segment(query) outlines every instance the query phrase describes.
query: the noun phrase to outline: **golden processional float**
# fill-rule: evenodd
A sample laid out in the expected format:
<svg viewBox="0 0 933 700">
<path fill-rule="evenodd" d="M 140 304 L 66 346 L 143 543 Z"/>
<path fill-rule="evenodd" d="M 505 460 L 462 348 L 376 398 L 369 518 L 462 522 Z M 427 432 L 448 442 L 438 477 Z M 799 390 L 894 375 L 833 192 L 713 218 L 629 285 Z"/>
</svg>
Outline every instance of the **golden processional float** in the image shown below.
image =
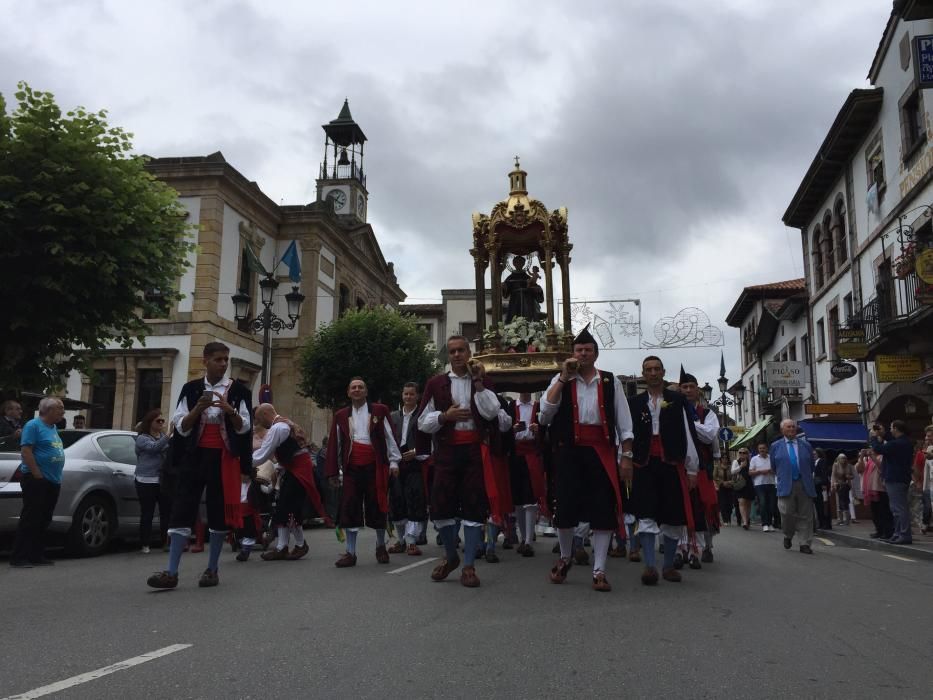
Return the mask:
<svg viewBox="0 0 933 700">
<path fill-rule="evenodd" d="M 473 213 L 473 247 L 470 252 L 474 259 L 478 332 L 475 357 L 483 364 L 499 391 L 533 391 L 544 390 L 565 359 L 570 356 L 573 334 L 571 330 L 569 268 L 572 245 L 568 239 L 567 209 L 563 207 L 549 212 L 543 203 L 528 196 L 526 181 L 527 175 L 516 156 L 515 168 L 510 174 L 510 191 L 507 199 L 496 204 L 489 215 Z M 555 264 L 560 270 L 561 286 L 560 297 L 563 301 L 561 325 L 555 322 Z M 490 326 L 486 327 L 486 269 L 490 271 L 491 291 Z"/>
</svg>

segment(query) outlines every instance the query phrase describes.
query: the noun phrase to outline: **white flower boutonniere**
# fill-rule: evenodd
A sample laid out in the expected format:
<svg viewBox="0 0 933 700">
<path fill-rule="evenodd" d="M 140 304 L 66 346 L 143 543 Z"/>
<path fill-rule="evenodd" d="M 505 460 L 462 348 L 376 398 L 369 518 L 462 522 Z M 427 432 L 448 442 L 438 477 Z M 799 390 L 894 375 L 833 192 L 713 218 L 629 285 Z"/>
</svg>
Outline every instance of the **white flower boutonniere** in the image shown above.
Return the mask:
<svg viewBox="0 0 933 700">
<path fill-rule="evenodd" d="M 662 410 L 667 408 L 672 404 L 666 400 L 662 400 L 660 406 Z"/>
</svg>

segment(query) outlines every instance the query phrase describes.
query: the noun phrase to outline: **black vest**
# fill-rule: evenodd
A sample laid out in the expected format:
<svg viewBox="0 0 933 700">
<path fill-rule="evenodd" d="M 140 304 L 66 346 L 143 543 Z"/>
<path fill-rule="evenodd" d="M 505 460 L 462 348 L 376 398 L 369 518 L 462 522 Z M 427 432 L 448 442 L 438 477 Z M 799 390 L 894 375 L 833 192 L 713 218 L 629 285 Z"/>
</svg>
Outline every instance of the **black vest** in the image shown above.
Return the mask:
<svg viewBox="0 0 933 700">
<path fill-rule="evenodd" d="M 687 449 L 687 437 L 684 430 L 684 417 L 688 418 L 687 423 L 691 437 L 696 444 L 695 429 L 687 411 L 686 401 L 681 394 L 665 389 L 663 393 L 663 399 L 668 405 L 660 409 L 659 430 L 665 457 L 673 462 L 679 462 L 685 460 Z M 634 436 L 633 447 L 633 463 L 640 465 L 648 464 L 650 445 L 652 437 L 652 422 L 648 399 L 650 394 L 646 391 L 630 400 Z"/>
<path fill-rule="evenodd" d="M 555 448 L 574 445 L 573 408 L 571 382 L 576 382 L 575 378 L 564 386 L 559 407 L 548 429 L 551 445 Z M 608 434 L 612 445 L 615 446 L 617 442 L 616 428 L 615 401 L 615 376 L 609 372 L 598 370 L 603 392 L 603 406 L 607 423 Z"/>
<path fill-rule="evenodd" d="M 253 473 L 252 456 L 252 427 L 244 434 L 238 435 L 229 416 L 224 416 L 226 433 L 232 454 L 239 457 L 240 463 L 240 470 L 244 475 Z M 251 416 L 252 415 L 251 394 L 248 388 L 240 382 L 234 380 L 231 385 L 227 397 L 227 402 L 238 411 L 240 401 L 244 401 Z M 179 402 L 184 399 L 190 412 L 204 392 L 204 377 L 185 383 L 181 391 Z M 190 464 L 196 458 L 198 441 L 200 436 L 200 424 L 195 424 L 190 433 L 185 439 L 185 463 Z"/>
</svg>

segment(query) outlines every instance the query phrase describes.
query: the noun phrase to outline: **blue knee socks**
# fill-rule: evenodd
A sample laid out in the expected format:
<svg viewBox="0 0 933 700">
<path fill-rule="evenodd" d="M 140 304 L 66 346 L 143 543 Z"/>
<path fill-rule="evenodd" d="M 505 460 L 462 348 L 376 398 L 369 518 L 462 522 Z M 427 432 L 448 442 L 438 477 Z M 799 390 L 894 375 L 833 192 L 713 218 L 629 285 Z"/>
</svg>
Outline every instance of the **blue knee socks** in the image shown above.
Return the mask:
<svg viewBox="0 0 933 700">
<path fill-rule="evenodd" d="M 181 557 L 188 540 L 188 536 L 173 531 L 169 536 L 170 547 L 169 552 L 169 556 L 168 573 L 174 576 L 177 575 Z"/>
<path fill-rule="evenodd" d="M 227 534 L 226 532 L 217 532 L 211 531 L 209 534 L 209 557 L 208 568 L 215 573 L 218 569 L 219 559 Z"/>
<path fill-rule="evenodd" d="M 384 547 L 385 545 L 386 529 L 376 529 L 377 543 L 377 547 Z"/>
<path fill-rule="evenodd" d="M 464 566 L 473 566 L 475 561 L 476 552 L 481 542 L 483 528 L 480 526 L 468 526 L 464 525 Z"/>
<path fill-rule="evenodd" d="M 499 529 L 496 525 L 489 523 L 487 527 L 486 552 L 494 552 L 499 533 Z"/>
<path fill-rule="evenodd" d="M 674 564 L 674 559 L 677 552 L 677 547 L 678 543 L 677 539 L 664 536 L 664 568 L 667 569 L 673 568 Z"/>
<path fill-rule="evenodd" d="M 345 534 L 346 534 L 346 538 L 347 552 L 354 555 L 356 554 L 356 548 L 358 532 L 357 530 L 347 530 Z"/>
<path fill-rule="evenodd" d="M 641 532 L 638 535 L 644 560 L 645 567 L 656 568 L 656 534 Z"/>
<path fill-rule="evenodd" d="M 445 548 L 445 555 L 448 562 L 458 559 L 457 546 L 457 533 L 460 528 L 456 525 L 448 525 L 439 529 L 440 536 Z"/>
</svg>

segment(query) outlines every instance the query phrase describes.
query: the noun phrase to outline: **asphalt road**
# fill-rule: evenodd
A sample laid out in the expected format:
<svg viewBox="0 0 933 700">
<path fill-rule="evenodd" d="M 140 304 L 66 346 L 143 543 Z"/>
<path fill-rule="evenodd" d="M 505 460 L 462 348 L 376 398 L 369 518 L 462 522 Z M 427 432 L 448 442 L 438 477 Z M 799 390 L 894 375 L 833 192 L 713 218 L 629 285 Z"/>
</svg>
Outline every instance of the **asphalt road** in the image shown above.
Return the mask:
<svg viewBox="0 0 933 700">
<path fill-rule="evenodd" d="M 60 559 L 55 567 L 13 571 L 0 560 L 3 662 L 0 666 L 0 697 L 14 696 L 132 659 L 131 665 L 48 696 L 66 698 L 434 698 L 676 697 L 681 698 L 928 698 L 933 696 L 933 563 L 817 542 L 814 557 L 782 549 L 780 535 L 726 528 L 716 542 L 717 562 L 695 572 L 684 569 L 684 583 L 642 587 L 639 564 L 610 559 L 608 575 L 614 590 L 606 595 L 591 591 L 589 571 L 575 566 L 562 587 L 546 582 L 554 539 L 538 538 L 538 557 L 527 559 L 505 550 L 500 564 L 479 563 L 480 589 L 463 589 L 456 576 L 441 584 L 428 579 L 433 563 L 389 574 L 420 559 L 395 554 L 390 565 L 378 565 L 372 553 L 373 533 L 361 532 L 360 562 L 355 569 L 337 570 L 332 564 L 342 549 L 330 530 L 307 531 L 312 555 L 298 562 L 236 562 L 226 547 L 217 589 L 198 589 L 196 579 L 206 562 L 206 554 L 185 554 L 177 590 L 158 593 L 145 587 L 147 574 L 164 567 L 164 554 L 121 551 L 95 559 Z M 166 655 L 140 663 L 138 657 L 159 650 Z M 433 544 L 425 548 L 425 557 L 442 554 Z"/>
</svg>

